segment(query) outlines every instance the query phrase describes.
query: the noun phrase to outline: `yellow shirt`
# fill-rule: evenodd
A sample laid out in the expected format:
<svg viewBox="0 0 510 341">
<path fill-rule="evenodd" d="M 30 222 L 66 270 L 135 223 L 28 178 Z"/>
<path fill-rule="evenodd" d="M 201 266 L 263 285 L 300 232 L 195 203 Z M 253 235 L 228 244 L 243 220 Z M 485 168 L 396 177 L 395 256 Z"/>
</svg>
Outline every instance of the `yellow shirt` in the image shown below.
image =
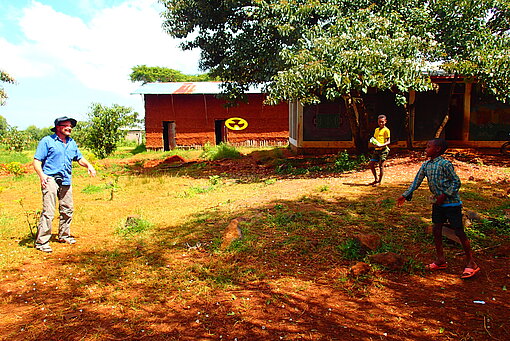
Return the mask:
<svg viewBox="0 0 510 341">
<path fill-rule="evenodd" d="M 383 144 L 387 142 L 387 141 L 390 137 L 390 131 L 386 126 L 383 128 L 376 128 L 374 134 L 374 138 L 381 144 Z M 377 147 L 374 149 L 378 150 L 381 150 L 387 146 L 383 147 Z"/>
</svg>

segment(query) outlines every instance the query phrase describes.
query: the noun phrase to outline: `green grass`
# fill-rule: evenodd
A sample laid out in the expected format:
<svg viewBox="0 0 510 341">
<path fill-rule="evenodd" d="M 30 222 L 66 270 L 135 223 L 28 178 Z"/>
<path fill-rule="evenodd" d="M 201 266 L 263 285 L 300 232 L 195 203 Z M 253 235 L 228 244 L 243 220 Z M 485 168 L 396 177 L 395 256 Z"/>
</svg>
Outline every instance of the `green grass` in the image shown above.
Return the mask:
<svg viewBox="0 0 510 341">
<path fill-rule="evenodd" d="M 241 158 L 241 153 L 235 147 L 224 143 L 220 143 L 219 145 L 213 146 L 206 144 L 203 149 L 203 151 L 200 156 L 205 159 L 209 160 L 234 159 Z"/>
<path fill-rule="evenodd" d="M 128 217 L 121 226 L 117 228 L 116 233 L 124 237 L 127 237 L 142 233 L 153 228 L 155 226 L 151 222 L 139 217 Z"/>
<path fill-rule="evenodd" d="M 9 151 L 0 148 L 0 162 L 1 164 L 5 164 L 9 163 L 16 162 L 23 164 L 29 163 L 32 162 L 34 153 L 35 153 L 35 150 L 29 150 L 21 152 L 17 152 Z"/>
<path fill-rule="evenodd" d="M 344 241 L 340 244 L 337 247 L 337 249 L 340 253 L 343 258 L 347 260 L 360 260 L 364 257 L 363 256 L 360 243 L 355 239 L 350 238 Z"/>
</svg>

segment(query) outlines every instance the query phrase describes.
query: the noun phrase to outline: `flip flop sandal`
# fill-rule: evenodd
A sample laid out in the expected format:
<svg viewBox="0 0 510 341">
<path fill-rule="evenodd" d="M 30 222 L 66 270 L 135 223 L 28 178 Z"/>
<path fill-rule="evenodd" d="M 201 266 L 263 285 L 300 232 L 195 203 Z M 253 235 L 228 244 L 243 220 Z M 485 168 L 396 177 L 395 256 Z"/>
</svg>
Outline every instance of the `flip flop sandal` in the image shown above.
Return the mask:
<svg viewBox="0 0 510 341">
<path fill-rule="evenodd" d="M 472 277 L 481 270 L 480 267 L 472 268 L 466 267 L 463 272 L 461 276 L 461 279 L 467 279 Z"/>
<path fill-rule="evenodd" d="M 447 263 L 444 263 L 439 265 L 435 263 L 431 263 L 431 264 L 426 265 L 426 269 L 430 270 L 431 271 L 443 270 L 447 268 Z"/>
</svg>

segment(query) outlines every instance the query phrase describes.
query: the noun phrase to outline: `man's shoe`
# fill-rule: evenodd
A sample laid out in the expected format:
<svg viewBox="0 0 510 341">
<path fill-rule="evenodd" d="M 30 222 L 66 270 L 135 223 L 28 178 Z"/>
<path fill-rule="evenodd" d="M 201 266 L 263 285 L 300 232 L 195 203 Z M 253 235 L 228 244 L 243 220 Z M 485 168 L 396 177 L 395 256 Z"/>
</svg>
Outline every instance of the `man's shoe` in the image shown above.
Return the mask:
<svg viewBox="0 0 510 341">
<path fill-rule="evenodd" d="M 36 244 L 35 247 L 38 250 L 43 252 L 50 253 L 52 252 L 52 249 L 48 242 L 44 244 Z"/>
<path fill-rule="evenodd" d="M 67 237 L 58 239 L 58 242 L 63 243 L 71 244 L 75 244 L 76 242 L 75 238 L 71 236 L 69 236 Z"/>
</svg>

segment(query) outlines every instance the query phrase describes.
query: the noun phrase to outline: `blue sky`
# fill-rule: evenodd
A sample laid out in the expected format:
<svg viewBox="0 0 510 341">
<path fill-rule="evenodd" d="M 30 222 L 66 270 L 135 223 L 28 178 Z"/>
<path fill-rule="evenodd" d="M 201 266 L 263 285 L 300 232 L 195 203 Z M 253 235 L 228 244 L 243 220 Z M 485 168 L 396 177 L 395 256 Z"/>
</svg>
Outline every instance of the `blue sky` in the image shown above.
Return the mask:
<svg viewBox="0 0 510 341">
<path fill-rule="evenodd" d="M 24 129 L 31 124 L 41 128 L 52 126 L 54 118 L 65 115 L 81 120 L 86 119 L 92 102 L 110 106 L 116 104 L 131 107 L 143 117 L 143 101 L 140 96 L 129 94 L 140 85 L 130 81 L 129 76 L 132 67 L 137 65 L 162 66 L 173 68 L 187 74 L 198 74 L 199 51 L 182 51 L 178 46 L 179 42 L 162 31 L 160 13 L 163 9 L 157 0 L 0 0 L 0 68 L 16 79 L 16 84 L 1 84 L 9 96 L 5 106 L 0 106 L 0 115 L 7 119 L 8 124 Z"/>
</svg>

